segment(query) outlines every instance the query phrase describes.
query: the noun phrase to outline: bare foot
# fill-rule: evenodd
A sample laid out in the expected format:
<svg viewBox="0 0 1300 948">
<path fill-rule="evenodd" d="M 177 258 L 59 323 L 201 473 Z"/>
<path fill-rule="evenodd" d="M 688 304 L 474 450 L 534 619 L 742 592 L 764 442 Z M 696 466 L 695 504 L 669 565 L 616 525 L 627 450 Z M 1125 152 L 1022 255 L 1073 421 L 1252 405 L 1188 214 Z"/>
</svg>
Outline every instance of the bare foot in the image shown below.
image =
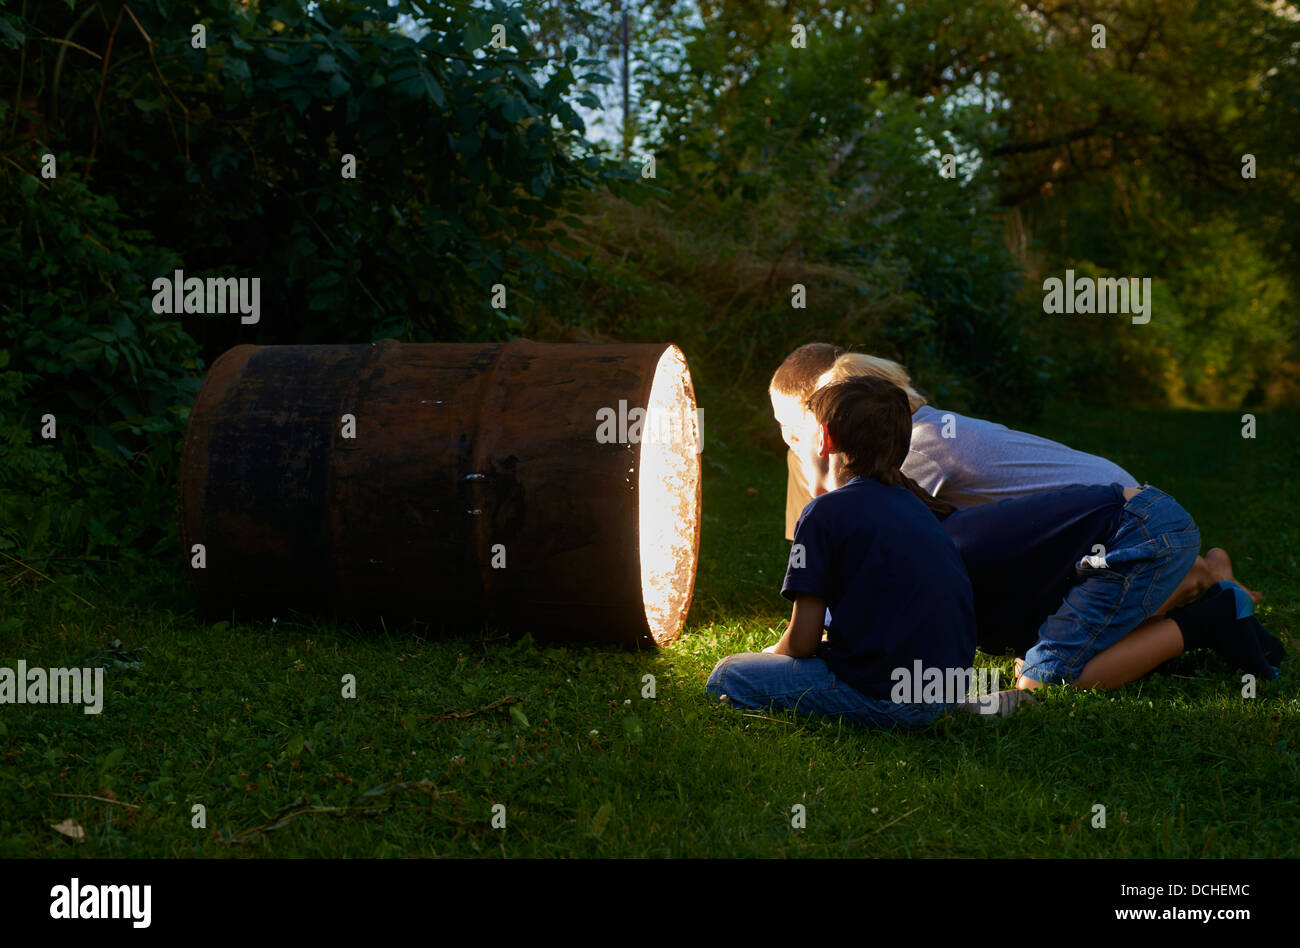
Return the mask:
<svg viewBox="0 0 1300 948">
<path fill-rule="evenodd" d="M 1259 604 L 1263 595 L 1247 588 L 1241 582 L 1234 577 L 1230 558 L 1226 551 L 1220 548 L 1212 548 L 1206 553 L 1204 558 L 1209 567 L 1215 582 L 1230 581 L 1237 583 L 1248 593 L 1254 603 Z"/>
</svg>

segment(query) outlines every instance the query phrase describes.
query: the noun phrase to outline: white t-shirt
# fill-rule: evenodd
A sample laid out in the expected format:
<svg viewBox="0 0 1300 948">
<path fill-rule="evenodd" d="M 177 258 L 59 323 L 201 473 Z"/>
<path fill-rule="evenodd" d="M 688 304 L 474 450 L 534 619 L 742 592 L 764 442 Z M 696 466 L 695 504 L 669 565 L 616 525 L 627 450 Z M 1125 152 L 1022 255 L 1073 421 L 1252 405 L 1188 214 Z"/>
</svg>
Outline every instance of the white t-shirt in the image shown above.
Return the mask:
<svg viewBox="0 0 1300 948">
<path fill-rule="evenodd" d="M 910 449 L 901 469 L 927 492 L 962 509 L 1012 497 L 1071 486 L 1118 483 L 1124 487 L 1139 486 L 1133 476 L 1109 460 L 1069 448 L 1065 445 L 998 424 L 923 405 L 914 413 Z"/>
</svg>

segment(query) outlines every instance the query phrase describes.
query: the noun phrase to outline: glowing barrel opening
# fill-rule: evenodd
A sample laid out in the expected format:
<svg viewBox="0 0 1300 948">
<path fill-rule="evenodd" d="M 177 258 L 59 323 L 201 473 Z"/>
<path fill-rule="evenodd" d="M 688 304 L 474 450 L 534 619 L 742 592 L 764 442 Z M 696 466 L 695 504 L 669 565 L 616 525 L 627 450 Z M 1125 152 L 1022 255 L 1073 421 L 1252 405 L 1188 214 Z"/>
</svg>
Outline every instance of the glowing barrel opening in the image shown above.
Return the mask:
<svg viewBox="0 0 1300 948">
<path fill-rule="evenodd" d="M 691 601 L 699 540 L 701 468 L 699 457 L 701 438 L 692 383 L 685 357 L 675 345 L 667 347 L 656 365 L 641 434 L 638 482 L 639 505 L 638 530 L 642 599 L 649 629 L 657 644 L 667 644 L 679 635 Z"/>
<path fill-rule="evenodd" d="M 517 339 L 501 344 L 428 344 L 385 341 L 362 345 L 235 347 L 212 364 L 190 415 L 179 477 L 182 553 L 202 543 L 207 565 L 188 571 L 203 613 L 216 617 L 274 615 L 285 609 L 366 616 L 417 617 L 448 633 L 485 624 L 551 641 L 610 641 L 641 647 L 669 643 L 681 633 L 694 589 L 700 522 L 700 435 L 689 369 L 682 351 L 668 344 L 549 344 Z M 620 423 L 615 433 L 605 423 L 616 404 Z M 635 431 L 629 402 L 642 418 Z"/>
</svg>

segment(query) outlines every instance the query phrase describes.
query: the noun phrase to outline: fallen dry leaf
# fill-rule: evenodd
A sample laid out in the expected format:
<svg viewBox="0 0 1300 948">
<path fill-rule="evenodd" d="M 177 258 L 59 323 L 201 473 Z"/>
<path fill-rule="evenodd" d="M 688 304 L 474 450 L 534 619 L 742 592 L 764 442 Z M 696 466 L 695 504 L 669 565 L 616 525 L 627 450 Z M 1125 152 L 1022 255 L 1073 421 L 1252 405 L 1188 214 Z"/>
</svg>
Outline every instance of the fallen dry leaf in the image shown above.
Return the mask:
<svg viewBox="0 0 1300 948">
<path fill-rule="evenodd" d="M 51 828 L 62 835 L 76 842 L 83 842 L 85 837 L 85 831 L 74 818 L 69 817 L 57 824 L 51 824 Z"/>
</svg>

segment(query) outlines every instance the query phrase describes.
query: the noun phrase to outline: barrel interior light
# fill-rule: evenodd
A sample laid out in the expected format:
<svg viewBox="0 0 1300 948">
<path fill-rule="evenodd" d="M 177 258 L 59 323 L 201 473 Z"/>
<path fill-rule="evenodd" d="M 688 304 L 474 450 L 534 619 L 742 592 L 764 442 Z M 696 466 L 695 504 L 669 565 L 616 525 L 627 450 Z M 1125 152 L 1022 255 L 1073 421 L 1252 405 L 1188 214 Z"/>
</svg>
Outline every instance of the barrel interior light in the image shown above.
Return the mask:
<svg viewBox="0 0 1300 948">
<path fill-rule="evenodd" d="M 651 634 L 660 645 L 679 635 L 690 601 L 696 562 L 695 552 L 698 542 L 700 466 L 698 460 L 700 434 L 689 371 L 682 352 L 672 345 L 662 354 L 655 369 L 646 413 L 647 429 L 641 441 L 638 482 L 639 504 L 638 523 L 642 597 Z"/>
</svg>

